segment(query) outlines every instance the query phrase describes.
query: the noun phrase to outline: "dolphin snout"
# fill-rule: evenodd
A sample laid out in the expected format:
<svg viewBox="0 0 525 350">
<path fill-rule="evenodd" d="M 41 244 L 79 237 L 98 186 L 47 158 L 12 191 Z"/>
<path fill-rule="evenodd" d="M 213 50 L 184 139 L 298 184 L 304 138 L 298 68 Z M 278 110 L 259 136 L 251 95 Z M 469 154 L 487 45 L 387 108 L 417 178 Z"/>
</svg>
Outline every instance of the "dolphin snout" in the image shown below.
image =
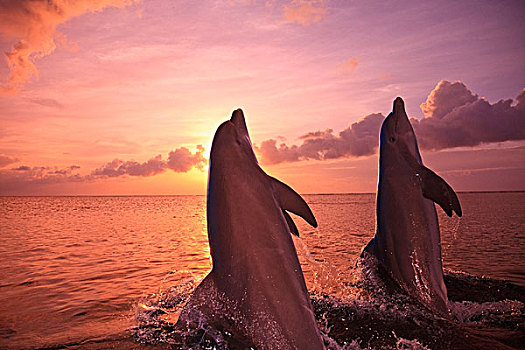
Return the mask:
<svg viewBox="0 0 525 350">
<path fill-rule="evenodd" d="M 393 111 L 395 115 L 397 113 L 395 112 L 400 112 L 405 110 L 404 102 L 402 98 L 401 97 L 397 97 L 394 101 L 393 106 Z"/>
<path fill-rule="evenodd" d="M 395 121 L 394 128 L 394 132 L 397 134 L 402 134 L 408 132 L 412 130 L 408 117 L 405 110 L 405 105 L 403 100 L 401 97 L 397 97 L 394 101 L 393 105 L 393 109 L 392 113 Z"/>
<path fill-rule="evenodd" d="M 232 123 L 233 122 L 236 125 L 244 124 L 244 115 L 242 109 L 238 108 L 232 112 L 232 115 L 230 119 Z M 241 122 L 242 120 L 242 124 Z"/>
<path fill-rule="evenodd" d="M 245 118 L 242 109 L 241 110 L 240 108 L 235 110 L 232 114 L 231 121 L 235 126 L 240 135 L 242 135 L 249 139 L 249 135 L 245 120 Z"/>
</svg>

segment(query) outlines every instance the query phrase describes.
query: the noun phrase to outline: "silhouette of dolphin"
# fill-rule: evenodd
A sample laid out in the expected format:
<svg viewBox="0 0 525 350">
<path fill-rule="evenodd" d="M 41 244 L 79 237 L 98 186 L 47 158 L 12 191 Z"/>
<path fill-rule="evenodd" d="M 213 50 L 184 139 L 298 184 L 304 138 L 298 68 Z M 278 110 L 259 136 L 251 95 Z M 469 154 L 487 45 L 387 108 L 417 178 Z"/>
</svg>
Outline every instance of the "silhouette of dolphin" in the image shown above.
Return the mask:
<svg viewBox="0 0 525 350">
<path fill-rule="evenodd" d="M 254 347 L 260 349 L 323 349 L 324 345 L 316 323 L 302 271 L 290 233 L 298 235 L 298 230 L 286 210 L 303 217 L 311 225 L 317 228 L 317 223 L 308 205 L 293 189 L 278 180 L 267 175 L 259 166 L 253 150 L 242 110 L 238 109 L 233 112 L 231 119 L 221 124 L 217 130 L 212 145 L 210 158 L 207 201 L 208 235 L 213 266 L 211 271 L 196 289 L 182 312 L 178 323 L 195 321 L 195 312 L 208 325 L 241 336 L 242 347 Z"/>
<path fill-rule="evenodd" d="M 448 216 L 452 216 L 453 210 L 460 218 L 462 213 L 459 201 L 453 189 L 439 176 L 423 165 L 414 132 L 406 114 L 403 100 L 399 96 L 393 102 L 393 110 L 384 121 L 381 128 L 380 141 L 379 177 L 377 199 L 377 226 L 375 236 L 364 249 L 362 255 L 366 252 L 375 256 L 393 279 L 410 295 L 435 312 L 444 315 L 449 314 L 447 291 L 443 278 L 440 236 L 438 221 L 434 202 L 441 206 Z"/>
</svg>

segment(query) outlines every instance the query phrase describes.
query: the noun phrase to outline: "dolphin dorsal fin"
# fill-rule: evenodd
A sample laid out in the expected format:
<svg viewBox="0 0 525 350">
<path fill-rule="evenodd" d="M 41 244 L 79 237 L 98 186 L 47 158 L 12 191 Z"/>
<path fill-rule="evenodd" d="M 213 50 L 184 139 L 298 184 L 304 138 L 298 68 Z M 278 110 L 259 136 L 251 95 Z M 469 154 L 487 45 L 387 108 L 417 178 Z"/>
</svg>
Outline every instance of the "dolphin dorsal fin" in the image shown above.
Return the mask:
<svg viewBox="0 0 525 350">
<path fill-rule="evenodd" d="M 443 179 L 431 170 L 422 165 L 421 164 L 420 175 L 422 183 L 422 189 L 424 197 L 433 201 L 441 207 L 450 218 L 454 210 L 460 218 L 462 215 L 462 210 L 457 195 L 448 183 Z"/>
<path fill-rule="evenodd" d="M 292 188 L 280 181 L 274 178 L 270 177 L 276 198 L 281 208 L 281 209 L 289 211 L 299 216 L 300 216 L 312 226 L 317 228 L 317 223 L 315 218 L 313 214 L 308 205 L 300 195 L 295 192 Z M 293 229 L 291 226 L 291 230 Z"/>
</svg>

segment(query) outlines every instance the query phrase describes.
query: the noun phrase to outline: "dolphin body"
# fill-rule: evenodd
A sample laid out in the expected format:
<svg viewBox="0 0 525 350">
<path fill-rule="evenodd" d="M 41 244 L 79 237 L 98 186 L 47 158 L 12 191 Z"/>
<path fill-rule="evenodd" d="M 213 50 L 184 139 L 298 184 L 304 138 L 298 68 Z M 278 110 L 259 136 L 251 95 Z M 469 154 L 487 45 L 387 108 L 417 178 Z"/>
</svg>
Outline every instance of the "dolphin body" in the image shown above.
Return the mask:
<svg viewBox="0 0 525 350">
<path fill-rule="evenodd" d="M 213 266 L 211 271 L 196 289 L 181 313 L 178 324 L 191 322 L 191 314 L 197 313 L 200 321 L 216 329 L 222 329 L 241 338 L 239 347 L 253 347 L 259 349 L 323 349 L 324 345 L 316 323 L 302 271 L 290 233 L 298 235 L 297 228 L 286 210 L 301 216 L 312 226 L 317 227 L 317 222 L 305 201 L 290 187 L 265 173 L 259 166 L 252 147 L 242 110 L 236 109 L 229 120 L 220 125 L 213 140 L 210 158 L 207 201 L 208 235 Z"/>
<path fill-rule="evenodd" d="M 399 97 L 393 102 L 393 110 L 384 121 L 381 128 L 378 190 L 376 207 L 377 215 L 377 223 L 376 234 L 364 249 L 362 255 L 366 252 L 376 257 L 380 264 L 386 271 L 406 292 L 432 311 L 444 316 L 449 314 L 447 291 L 443 277 L 439 226 L 434 202 L 441 206 L 448 216 L 452 216 L 453 210 L 460 218 L 462 213 L 459 201 L 453 189 L 439 176 L 423 165 L 414 132 L 406 114 L 403 100 Z"/>
</svg>

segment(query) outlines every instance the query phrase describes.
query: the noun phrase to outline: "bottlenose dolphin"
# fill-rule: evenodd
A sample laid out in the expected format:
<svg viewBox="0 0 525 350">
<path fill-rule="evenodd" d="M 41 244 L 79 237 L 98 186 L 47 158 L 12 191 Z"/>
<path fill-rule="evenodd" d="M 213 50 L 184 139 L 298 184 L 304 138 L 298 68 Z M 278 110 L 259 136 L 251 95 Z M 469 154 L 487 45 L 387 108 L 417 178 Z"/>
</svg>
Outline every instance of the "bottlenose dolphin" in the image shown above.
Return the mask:
<svg viewBox="0 0 525 350">
<path fill-rule="evenodd" d="M 207 204 L 208 235 L 212 260 L 212 270 L 195 290 L 182 312 L 178 324 L 195 321 L 191 314 L 196 314 L 207 324 L 215 328 L 220 328 L 241 337 L 242 347 L 254 347 L 260 349 L 323 349 L 324 345 L 316 323 L 302 271 L 290 232 L 298 235 L 297 229 L 287 210 L 300 216 L 316 228 L 317 222 L 305 201 L 290 187 L 265 173 L 259 166 L 253 150 L 242 110 L 238 109 L 233 112 L 231 119 L 221 124 L 215 134 L 210 155 Z"/>
<path fill-rule="evenodd" d="M 438 221 L 434 202 L 441 206 L 448 216 L 452 216 L 454 210 L 458 216 L 462 215 L 459 201 L 453 189 L 439 176 L 423 165 L 414 132 L 406 114 L 403 100 L 399 96 L 393 102 L 393 110 L 383 122 L 380 134 L 379 176 L 376 208 L 377 216 L 377 224 L 375 236 L 362 251 L 373 255 L 399 285 L 410 295 L 435 312 L 444 315 L 449 314 L 447 291 L 443 278 L 440 236 Z"/>
</svg>

